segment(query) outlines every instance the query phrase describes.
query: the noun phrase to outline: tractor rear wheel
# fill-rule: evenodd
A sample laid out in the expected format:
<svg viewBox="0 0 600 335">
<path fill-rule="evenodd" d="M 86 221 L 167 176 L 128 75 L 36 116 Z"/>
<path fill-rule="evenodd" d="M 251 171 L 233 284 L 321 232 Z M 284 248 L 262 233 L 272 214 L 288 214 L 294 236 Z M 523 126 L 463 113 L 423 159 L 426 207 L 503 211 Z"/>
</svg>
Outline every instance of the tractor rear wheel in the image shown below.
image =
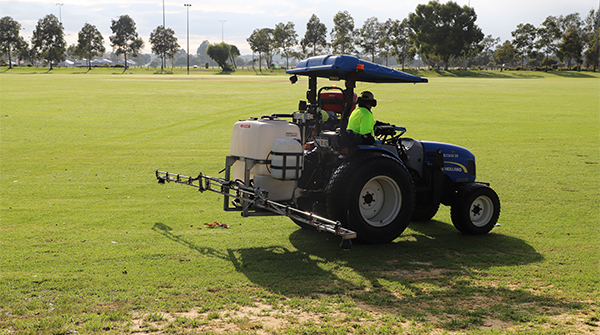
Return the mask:
<svg viewBox="0 0 600 335">
<path fill-rule="evenodd" d="M 381 153 L 368 153 L 359 156 L 339 166 L 335 171 L 325 189 L 325 194 L 328 214 L 330 219 L 339 220 L 347 228 L 357 233 L 357 242 L 369 244 L 390 242 L 399 236 L 405 229 L 409 223 L 414 204 L 414 187 L 411 175 L 401 161 L 389 155 Z"/>
<path fill-rule="evenodd" d="M 451 218 L 454 225 L 459 231 L 465 234 L 472 235 L 486 234 L 495 226 L 500 214 L 500 201 L 498 196 L 495 191 L 485 184 L 477 183 L 472 183 L 459 188 L 457 196 L 457 201 L 451 206 Z"/>
</svg>

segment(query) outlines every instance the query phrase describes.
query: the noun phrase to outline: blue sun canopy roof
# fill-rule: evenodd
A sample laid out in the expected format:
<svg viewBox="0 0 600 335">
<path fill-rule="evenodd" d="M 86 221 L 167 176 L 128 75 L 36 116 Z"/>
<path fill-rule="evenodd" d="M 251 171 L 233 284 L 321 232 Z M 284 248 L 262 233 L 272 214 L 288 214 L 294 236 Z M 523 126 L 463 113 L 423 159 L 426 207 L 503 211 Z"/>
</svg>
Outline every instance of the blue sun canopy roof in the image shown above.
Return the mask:
<svg viewBox="0 0 600 335">
<path fill-rule="evenodd" d="M 292 74 L 321 77 L 324 78 L 338 78 L 342 80 L 348 79 L 348 74 L 358 72 L 358 81 L 378 83 L 427 83 L 428 79 L 412 75 L 380 65 L 358 59 L 357 57 L 345 55 L 330 55 L 328 56 L 320 56 L 309 58 L 300 62 L 294 69 L 288 70 L 285 73 Z"/>
</svg>

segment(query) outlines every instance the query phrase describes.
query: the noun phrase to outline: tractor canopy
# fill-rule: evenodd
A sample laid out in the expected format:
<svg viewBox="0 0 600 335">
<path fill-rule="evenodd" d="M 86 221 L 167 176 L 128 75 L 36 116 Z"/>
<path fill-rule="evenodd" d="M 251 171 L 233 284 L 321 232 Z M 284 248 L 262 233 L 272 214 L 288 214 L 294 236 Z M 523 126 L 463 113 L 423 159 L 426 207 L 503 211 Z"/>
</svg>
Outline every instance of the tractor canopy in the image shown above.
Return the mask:
<svg viewBox="0 0 600 335">
<path fill-rule="evenodd" d="M 285 71 L 289 74 L 302 75 L 313 77 L 318 77 L 343 80 L 348 80 L 352 78 L 357 81 L 380 83 L 427 83 L 428 79 L 412 75 L 377 64 L 362 60 L 356 57 L 347 55 L 328 55 L 312 57 L 302 61 L 293 69 Z"/>
</svg>

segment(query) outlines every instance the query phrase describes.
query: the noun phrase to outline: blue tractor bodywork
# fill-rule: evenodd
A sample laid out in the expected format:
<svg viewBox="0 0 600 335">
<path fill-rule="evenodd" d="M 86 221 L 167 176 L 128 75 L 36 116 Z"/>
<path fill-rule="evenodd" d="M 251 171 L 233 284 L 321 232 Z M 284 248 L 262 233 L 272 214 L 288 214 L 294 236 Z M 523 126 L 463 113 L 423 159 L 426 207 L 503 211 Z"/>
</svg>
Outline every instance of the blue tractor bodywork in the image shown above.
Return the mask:
<svg viewBox="0 0 600 335">
<path fill-rule="evenodd" d="M 455 145 L 440 142 L 420 141 L 403 137 L 405 129 L 389 125 L 375 126 L 375 134 L 380 136 L 376 144 L 362 145 L 352 138 L 352 132 L 347 130 L 348 119 L 355 103 L 354 89 L 358 81 L 378 83 L 428 83 L 427 79 L 345 55 L 330 55 L 310 58 L 302 61 L 293 69 L 286 72 L 293 75 L 289 80 L 295 84 L 298 75 L 309 76 L 307 95 L 308 103 L 301 101 L 298 113 L 294 113 L 295 120 L 303 130 L 303 141 L 307 146 L 303 176 L 298 185 L 305 193 L 296 201 L 302 207 L 316 209 L 328 214 L 336 214 L 335 207 L 340 205 L 335 200 L 341 194 L 329 194 L 333 191 L 344 193 L 351 191 L 351 186 L 332 186 L 340 175 L 351 179 L 361 167 L 349 168 L 353 161 L 367 164 L 381 156 L 391 157 L 409 173 L 414 187 L 413 191 L 402 190 L 402 201 L 413 208 L 410 219 L 414 221 L 428 221 L 435 215 L 440 204 L 452 206 L 452 220 L 457 229 L 466 234 L 483 234 L 491 230 L 497 221 L 500 210 L 499 200 L 495 192 L 489 188 L 489 184 L 476 182 L 476 167 L 475 156 L 468 149 Z M 324 89 L 340 90 L 342 96 L 339 121 L 336 130 L 321 128 L 321 112 L 330 106 L 322 104 L 321 93 Z M 367 192 L 347 201 L 358 201 L 357 206 L 366 208 L 375 203 L 373 194 Z M 336 86 L 317 89 L 317 77 L 336 81 L 345 80 L 345 90 Z M 334 217 L 354 229 L 353 218 Z M 390 176 L 374 177 L 384 189 Z M 352 213 L 353 206 L 346 206 L 337 213 Z M 366 210 L 355 212 L 366 218 L 370 213 Z M 375 243 L 387 240 L 374 238 L 366 242 Z M 371 222 L 372 228 L 376 230 L 379 224 Z M 369 183 L 363 189 L 373 186 Z"/>
<path fill-rule="evenodd" d="M 433 159 L 431 153 L 435 153 L 437 149 L 441 149 L 443 156 L 443 165 L 442 170 L 449 179 L 457 183 L 463 183 L 474 182 L 476 178 L 476 170 L 475 157 L 469 150 L 459 146 L 450 144 L 437 142 L 421 141 L 425 151 L 425 162 L 430 163 Z"/>
</svg>

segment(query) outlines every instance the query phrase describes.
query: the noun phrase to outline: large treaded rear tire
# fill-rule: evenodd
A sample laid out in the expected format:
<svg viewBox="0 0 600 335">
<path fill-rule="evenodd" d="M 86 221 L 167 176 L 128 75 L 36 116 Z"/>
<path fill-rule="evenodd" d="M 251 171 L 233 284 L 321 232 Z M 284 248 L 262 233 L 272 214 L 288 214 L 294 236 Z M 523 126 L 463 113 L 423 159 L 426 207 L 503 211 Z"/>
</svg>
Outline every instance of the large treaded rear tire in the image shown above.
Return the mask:
<svg viewBox="0 0 600 335">
<path fill-rule="evenodd" d="M 454 225 L 460 232 L 470 235 L 476 235 L 485 234 L 492 230 L 496 224 L 500 214 L 500 201 L 498 196 L 495 191 L 485 184 L 477 183 L 471 183 L 459 188 L 457 196 L 457 200 L 451 207 L 451 218 Z"/>
<path fill-rule="evenodd" d="M 387 154 L 378 152 L 361 154 L 342 164 L 335 170 L 325 189 L 326 204 L 329 218 L 335 220 L 339 220 L 343 226 L 357 233 L 356 242 L 367 244 L 387 243 L 392 241 L 400 235 L 409 224 L 414 204 L 414 187 L 412 177 L 401 161 Z"/>
</svg>

